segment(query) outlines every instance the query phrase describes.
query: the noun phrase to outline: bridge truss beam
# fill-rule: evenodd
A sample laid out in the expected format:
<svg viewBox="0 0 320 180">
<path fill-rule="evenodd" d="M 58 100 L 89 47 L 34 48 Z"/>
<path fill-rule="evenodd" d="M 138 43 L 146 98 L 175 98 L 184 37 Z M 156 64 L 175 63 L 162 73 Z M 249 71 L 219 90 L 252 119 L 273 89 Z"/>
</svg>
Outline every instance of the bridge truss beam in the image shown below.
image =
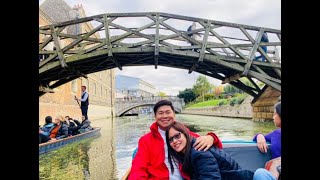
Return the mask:
<svg viewBox="0 0 320 180">
<path fill-rule="evenodd" d="M 255 97 L 261 90 L 253 79 L 259 80 L 269 86 L 281 91 L 281 58 L 275 52 L 281 50 L 281 30 L 238 24 L 157 12 L 147 12 L 145 13 L 108 13 L 39 27 L 39 36 L 43 37 L 39 44 L 39 54 L 42 58 L 39 64 L 39 86 L 46 87 L 54 82 L 54 87 L 70 81 L 72 79 L 103 70 L 117 68 L 121 69 L 126 66 L 154 65 L 156 69 L 160 66 L 185 69 L 190 73 L 194 71 L 220 80 L 235 86 Z M 79 24 L 90 23 L 94 28 L 88 32 L 74 32 L 71 27 Z M 242 83 L 240 79 L 246 76 L 253 85 L 249 86 Z M 264 31 L 268 34 L 269 42 L 261 42 L 261 38 Z M 195 21 L 197 28 L 191 31 L 186 30 Z M 264 56 L 266 61 L 253 60 L 258 56 Z M 195 38 L 191 35 L 197 33 L 201 38 Z M 54 45 L 55 49 L 48 49 L 50 43 Z M 263 47 L 269 48 L 265 53 Z M 46 93 L 44 91 L 38 94 Z"/>
</svg>

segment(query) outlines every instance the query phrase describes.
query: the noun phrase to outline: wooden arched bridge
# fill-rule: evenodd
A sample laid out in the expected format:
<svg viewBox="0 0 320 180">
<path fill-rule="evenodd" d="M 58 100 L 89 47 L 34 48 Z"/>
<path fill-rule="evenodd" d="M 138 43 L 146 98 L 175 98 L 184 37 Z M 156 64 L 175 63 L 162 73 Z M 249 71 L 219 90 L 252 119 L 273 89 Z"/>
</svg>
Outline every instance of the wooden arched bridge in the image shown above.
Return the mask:
<svg viewBox="0 0 320 180">
<path fill-rule="evenodd" d="M 281 92 L 281 61 L 279 49 L 281 53 L 281 30 L 212 20 L 157 12 L 146 12 L 144 13 L 108 13 L 45 26 L 39 27 L 39 96 L 52 89 L 77 78 L 92 73 L 118 67 L 121 71 L 124 66 L 142 66 L 146 65 L 163 66 L 182 69 L 187 69 L 190 73 L 194 71 L 221 80 L 225 83 L 230 83 L 256 98 L 262 90 L 252 79 L 256 79 Z M 90 32 L 79 31 L 80 24 L 90 22 L 94 26 Z M 253 85 L 248 86 L 238 79 L 242 77 L 247 77 Z M 267 33 L 269 41 L 265 42 L 260 41 L 263 33 Z M 188 27 L 195 21 L 196 27 L 191 31 L 187 31 Z M 266 57 L 264 61 L 254 59 L 258 56 Z M 263 50 L 267 46 L 267 51 Z"/>
</svg>

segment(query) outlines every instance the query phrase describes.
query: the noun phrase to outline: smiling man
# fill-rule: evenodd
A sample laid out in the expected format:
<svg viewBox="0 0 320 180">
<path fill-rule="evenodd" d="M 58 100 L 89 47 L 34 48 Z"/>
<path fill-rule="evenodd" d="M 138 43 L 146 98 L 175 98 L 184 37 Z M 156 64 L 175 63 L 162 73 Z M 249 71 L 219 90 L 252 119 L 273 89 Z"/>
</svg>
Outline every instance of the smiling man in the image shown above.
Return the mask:
<svg viewBox="0 0 320 180">
<path fill-rule="evenodd" d="M 155 104 L 154 108 L 155 118 L 155 122 L 151 125 L 150 129 L 151 131 L 140 138 L 138 148 L 136 155 L 132 161 L 131 171 L 129 176 L 129 180 L 154 179 L 163 179 L 178 180 L 182 180 L 185 175 L 181 172 L 179 167 L 175 166 L 173 173 L 171 171 L 168 159 L 168 155 L 167 144 L 165 134 L 166 129 L 169 125 L 175 121 L 175 113 L 174 108 L 171 102 L 167 100 L 161 100 Z M 189 131 L 190 135 L 197 138 L 197 139 L 193 147 L 197 150 L 207 150 L 213 145 L 222 148 L 221 140 L 212 132 L 205 136 L 200 136 L 193 132 Z"/>
</svg>

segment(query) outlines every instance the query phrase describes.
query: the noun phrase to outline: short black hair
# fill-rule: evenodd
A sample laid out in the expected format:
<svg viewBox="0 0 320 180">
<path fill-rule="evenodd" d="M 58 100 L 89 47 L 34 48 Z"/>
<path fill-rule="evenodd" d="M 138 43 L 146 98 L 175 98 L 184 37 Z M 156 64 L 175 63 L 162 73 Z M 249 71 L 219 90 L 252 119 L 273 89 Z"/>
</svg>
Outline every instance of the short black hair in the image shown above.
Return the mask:
<svg viewBox="0 0 320 180">
<path fill-rule="evenodd" d="M 52 117 L 50 116 L 46 116 L 45 119 L 46 124 L 52 123 Z"/>
<path fill-rule="evenodd" d="M 166 105 L 170 106 L 173 111 L 174 112 L 175 112 L 174 109 L 172 102 L 168 100 L 161 100 L 159 101 L 155 104 L 155 105 L 153 109 L 155 115 L 156 113 L 158 108 L 162 106 Z"/>
</svg>

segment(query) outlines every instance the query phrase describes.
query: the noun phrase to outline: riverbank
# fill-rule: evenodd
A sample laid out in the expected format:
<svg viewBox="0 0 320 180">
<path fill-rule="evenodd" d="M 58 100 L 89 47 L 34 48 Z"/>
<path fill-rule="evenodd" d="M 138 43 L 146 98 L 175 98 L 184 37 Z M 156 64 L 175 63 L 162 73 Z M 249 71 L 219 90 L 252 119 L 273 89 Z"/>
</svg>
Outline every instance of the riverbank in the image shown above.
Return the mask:
<svg viewBox="0 0 320 180">
<path fill-rule="evenodd" d="M 252 119 L 253 117 L 253 111 L 251 103 L 253 97 L 249 96 L 239 105 L 238 104 L 233 106 L 229 105 L 215 106 L 210 107 L 194 108 L 187 108 L 182 110 L 181 114 L 189 114 L 200 115 L 215 116 L 226 117 L 245 118 Z"/>
</svg>

